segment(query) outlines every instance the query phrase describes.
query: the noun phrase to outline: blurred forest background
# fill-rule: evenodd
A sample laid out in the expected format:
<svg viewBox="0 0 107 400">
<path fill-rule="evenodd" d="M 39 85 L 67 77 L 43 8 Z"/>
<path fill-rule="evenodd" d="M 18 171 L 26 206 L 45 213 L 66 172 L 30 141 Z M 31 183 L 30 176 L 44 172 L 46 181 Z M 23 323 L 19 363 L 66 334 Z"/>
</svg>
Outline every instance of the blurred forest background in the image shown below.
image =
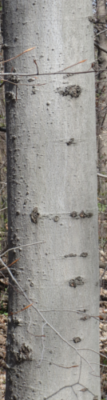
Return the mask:
<svg viewBox="0 0 107 400">
<path fill-rule="evenodd" d="M 93 25 L 94 33 L 95 59 L 91 66 L 95 74 L 95 86 L 96 108 L 96 130 L 97 152 L 97 165 L 98 187 L 98 216 L 99 238 L 99 264 L 100 286 L 100 300 L 99 309 L 100 331 L 100 350 L 101 354 L 100 358 L 101 366 L 101 399 L 107 399 L 107 358 L 103 357 L 107 355 L 107 0 L 93 0 L 93 17 L 90 18 Z M 6 142 L 6 126 L 5 103 L 5 82 L 0 79 L 0 252 L 1 254 L 8 249 L 8 221 L 7 198 L 7 165 Z M 8 313 L 8 278 L 7 271 L 4 270 L 0 264 L 0 399 L 4 400 L 5 393 L 6 371 L 6 337 Z M 0 1 L 0 71 L 3 72 L 4 68 L 2 61 L 3 61 L 2 11 L 2 1 Z M 6 254 L 3 259 L 8 265 L 8 258 Z"/>
</svg>

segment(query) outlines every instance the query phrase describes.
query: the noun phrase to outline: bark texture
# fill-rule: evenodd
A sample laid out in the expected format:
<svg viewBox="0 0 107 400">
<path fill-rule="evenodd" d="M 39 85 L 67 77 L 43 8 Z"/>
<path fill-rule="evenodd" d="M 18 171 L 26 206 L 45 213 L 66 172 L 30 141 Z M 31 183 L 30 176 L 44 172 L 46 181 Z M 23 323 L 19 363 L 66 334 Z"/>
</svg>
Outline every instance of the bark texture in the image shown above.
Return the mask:
<svg viewBox="0 0 107 400">
<path fill-rule="evenodd" d="M 54 398 L 55 400 L 68 399 L 93 399 L 99 398 L 99 358 L 98 354 L 99 348 L 98 321 L 94 316 L 98 316 L 99 281 L 98 262 L 97 207 L 96 149 L 95 126 L 95 115 L 94 74 L 87 74 L 71 76 L 63 74 L 39 76 L 31 82 L 28 78 L 20 78 L 18 85 L 16 101 L 16 87 L 11 83 L 6 84 L 7 124 L 8 174 L 9 230 L 9 247 L 20 246 L 19 250 L 10 251 L 10 262 L 19 258 L 13 272 L 15 277 L 34 306 L 20 313 L 9 317 L 7 349 L 7 381 L 6 400 L 40 400 Z M 71 72 L 89 69 L 94 57 L 93 40 L 93 27 L 88 18 L 92 14 L 91 1 L 51 0 L 30 1 L 20 0 L 4 0 L 4 38 L 5 58 L 8 59 L 35 45 L 36 49 L 6 64 L 6 72 L 37 73 L 37 65 L 40 73 L 49 73 L 60 70 L 82 60 L 86 59 L 85 63 L 67 70 Z M 11 280 L 9 299 L 9 312 L 16 312 L 28 304 L 21 292 Z M 27 243 L 43 242 L 30 247 L 21 247 Z M 35 305 L 42 312 L 43 318 L 34 310 Z"/>
</svg>

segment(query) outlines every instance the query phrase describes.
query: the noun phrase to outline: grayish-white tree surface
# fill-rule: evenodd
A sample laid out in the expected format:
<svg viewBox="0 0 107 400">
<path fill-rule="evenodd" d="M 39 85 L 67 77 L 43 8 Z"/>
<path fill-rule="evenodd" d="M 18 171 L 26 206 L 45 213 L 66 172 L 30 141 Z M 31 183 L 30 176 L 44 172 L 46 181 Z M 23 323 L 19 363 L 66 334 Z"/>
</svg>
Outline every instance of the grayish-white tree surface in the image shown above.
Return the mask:
<svg viewBox="0 0 107 400">
<path fill-rule="evenodd" d="M 36 48 L 11 61 L 6 64 L 5 71 L 10 73 L 6 87 L 7 141 L 8 171 L 9 244 L 10 248 L 19 247 L 19 249 L 10 251 L 9 262 L 19 259 L 13 266 L 11 270 L 15 279 L 10 278 L 9 301 L 9 313 L 13 313 L 9 318 L 7 344 L 7 379 L 6 400 L 45 400 L 53 398 L 55 400 L 83 399 L 88 400 L 100 398 L 99 359 L 99 334 L 98 330 L 99 300 L 98 240 L 97 223 L 97 192 L 96 159 L 95 112 L 95 94 L 94 73 L 72 75 L 68 73 L 89 70 L 94 59 L 93 32 L 93 27 L 89 20 L 92 13 L 91 0 L 31 0 L 4 0 L 4 48 L 5 60 L 13 57 L 34 46 Z M 59 74 L 50 74 L 64 69 L 82 60 L 86 61 Z M 39 74 L 35 77 L 18 77 L 18 73 L 27 74 Z M 31 303 L 34 304 L 22 312 L 14 314 Z M 36 243 L 30 246 L 23 245 Z M 14 282 L 17 278 L 18 285 Z"/>
</svg>

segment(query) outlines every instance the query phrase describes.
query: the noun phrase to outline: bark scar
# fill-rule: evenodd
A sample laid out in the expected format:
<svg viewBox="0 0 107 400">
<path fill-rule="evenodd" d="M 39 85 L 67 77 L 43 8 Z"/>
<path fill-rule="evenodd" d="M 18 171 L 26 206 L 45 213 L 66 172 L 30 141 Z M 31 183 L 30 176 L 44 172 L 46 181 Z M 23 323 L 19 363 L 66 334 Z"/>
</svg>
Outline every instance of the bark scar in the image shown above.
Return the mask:
<svg viewBox="0 0 107 400">
<path fill-rule="evenodd" d="M 32 359 L 32 349 L 28 346 L 23 343 L 18 352 L 18 353 L 15 354 L 15 358 L 18 363 L 23 362 L 28 360 L 31 361 Z"/>
<path fill-rule="evenodd" d="M 72 253 L 71 253 L 67 255 L 64 255 L 64 258 L 74 257 L 78 256 L 76 254 Z"/>
<path fill-rule="evenodd" d="M 58 88 L 59 95 L 60 94 L 63 96 L 68 96 L 68 95 L 72 98 L 78 98 L 80 96 L 81 92 L 82 91 L 80 86 L 78 85 L 70 85 L 68 86 L 63 89 Z"/>
<path fill-rule="evenodd" d="M 9 103 L 10 101 L 15 102 L 16 99 L 15 94 L 13 91 L 9 91 L 7 92 L 6 93 L 6 102 Z"/>
<path fill-rule="evenodd" d="M 68 147 L 69 146 L 72 144 L 76 144 L 74 138 L 70 138 L 66 143 Z"/>
<path fill-rule="evenodd" d="M 32 211 L 30 215 L 31 219 L 32 222 L 36 224 L 38 223 L 38 219 L 39 215 L 38 209 L 36 206 Z"/>
<path fill-rule="evenodd" d="M 76 218 L 76 219 L 80 218 L 84 219 L 85 218 L 91 218 L 93 215 L 93 213 L 89 212 L 84 212 L 83 210 L 79 213 L 78 213 L 75 211 L 71 212 L 70 215 L 72 218 Z"/>
<path fill-rule="evenodd" d="M 74 343 L 79 343 L 81 341 L 80 337 L 74 337 L 73 340 Z"/>
<path fill-rule="evenodd" d="M 74 279 L 71 279 L 69 282 L 69 286 L 72 287 L 76 288 L 78 285 L 83 285 L 84 283 L 84 281 L 82 277 L 79 276 Z"/>
</svg>

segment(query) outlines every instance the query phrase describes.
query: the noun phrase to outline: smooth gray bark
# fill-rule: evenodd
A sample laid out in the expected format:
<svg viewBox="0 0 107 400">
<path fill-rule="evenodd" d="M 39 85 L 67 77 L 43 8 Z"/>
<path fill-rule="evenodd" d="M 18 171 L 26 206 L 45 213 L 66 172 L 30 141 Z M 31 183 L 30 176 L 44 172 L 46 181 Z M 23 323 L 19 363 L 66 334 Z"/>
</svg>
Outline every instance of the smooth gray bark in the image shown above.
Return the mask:
<svg viewBox="0 0 107 400">
<path fill-rule="evenodd" d="M 44 319 L 31 307 L 20 313 L 9 317 L 7 352 L 7 381 L 6 400 L 35 400 L 52 399 L 58 400 L 76 398 L 89 400 L 99 395 L 99 347 L 98 320 L 94 317 L 99 315 L 98 307 L 99 291 L 97 213 L 96 143 L 95 130 L 95 99 L 94 74 L 88 74 L 69 76 L 64 74 L 47 76 L 38 76 L 34 81 L 29 83 L 29 78 L 21 78 L 18 87 L 16 100 L 16 85 L 6 84 L 7 141 L 8 161 L 8 193 L 9 215 L 9 247 L 20 246 L 20 250 L 10 251 L 10 262 L 19 257 L 19 261 L 14 266 L 14 275 L 33 305 L 42 311 Z M 35 45 L 36 49 L 6 64 L 6 72 L 14 71 L 24 73 L 36 73 L 37 69 L 34 60 L 36 60 L 40 73 L 58 71 L 86 58 L 86 62 L 68 70 L 70 72 L 88 70 L 94 58 L 93 41 L 93 27 L 87 18 L 92 14 L 91 1 L 87 0 L 76 1 L 72 0 L 40 0 L 36 1 L 14 0 L 4 0 L 4 36 L 5 60 L 12 57 Z M 29 304 L 11 280 L 12 285 L 9 291 L 9 311 L 14 313 Z M 35 242 L 44 242 L 30 247 L 21 247 Z"/>
</svg>

